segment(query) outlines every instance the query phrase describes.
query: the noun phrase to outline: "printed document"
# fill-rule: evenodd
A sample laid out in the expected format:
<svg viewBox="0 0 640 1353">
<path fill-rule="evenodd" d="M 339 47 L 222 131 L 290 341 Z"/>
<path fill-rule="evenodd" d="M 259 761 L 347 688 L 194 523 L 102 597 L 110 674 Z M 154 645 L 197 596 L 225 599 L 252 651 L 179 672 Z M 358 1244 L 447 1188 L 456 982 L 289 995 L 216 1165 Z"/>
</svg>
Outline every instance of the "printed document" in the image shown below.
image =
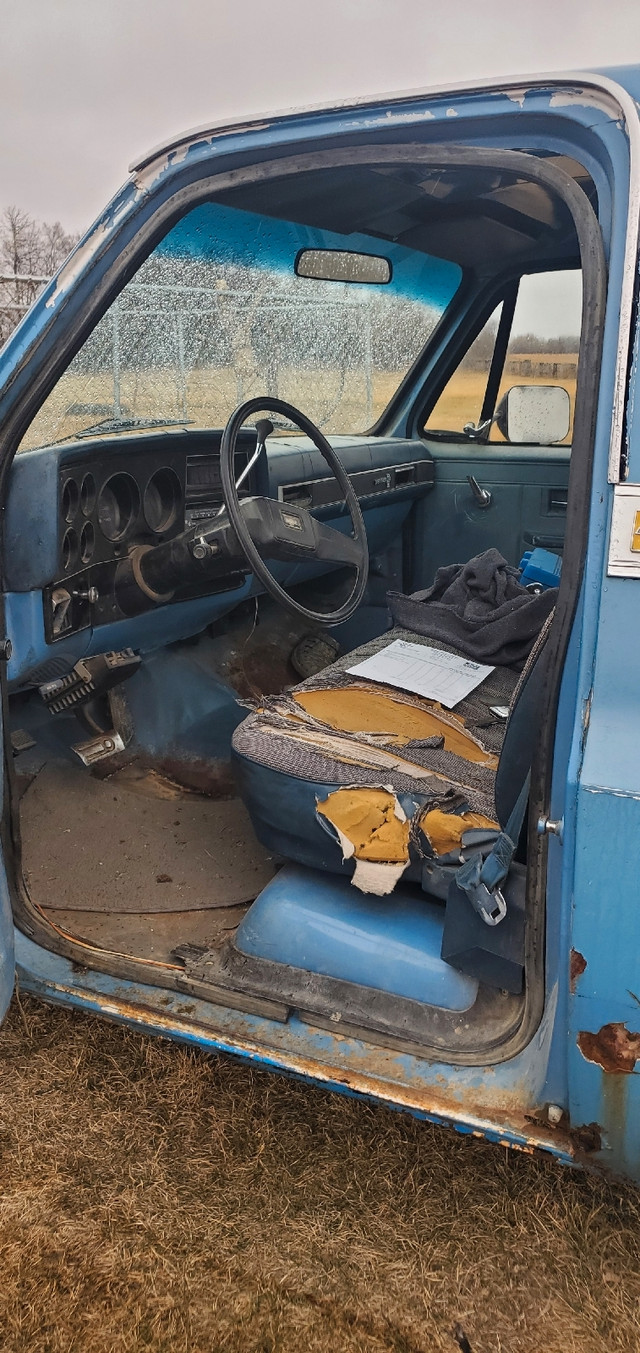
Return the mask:
<svg viewBox="0 0 640 1353">
<path fill-rule="evenodd" d="M 457 656 L 444 650 L 397 639 L 377 653 L 348 670 L 350 674 L 415 693 L 438 702 L 450 710 L 471 692 L 494 670 L 493 666 L 481 665 L 469 659 Z"/>
</svg>

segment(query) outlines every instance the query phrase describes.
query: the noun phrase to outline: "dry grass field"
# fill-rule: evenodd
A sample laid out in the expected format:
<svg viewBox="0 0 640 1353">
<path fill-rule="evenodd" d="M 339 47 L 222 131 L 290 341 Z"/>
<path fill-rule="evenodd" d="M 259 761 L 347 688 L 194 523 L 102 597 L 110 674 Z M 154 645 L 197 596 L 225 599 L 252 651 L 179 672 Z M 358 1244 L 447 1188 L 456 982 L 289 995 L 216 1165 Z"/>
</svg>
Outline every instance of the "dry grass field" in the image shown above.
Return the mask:
<svg viewBox="0 0 640 1353">
<path fill-rule="evenodd" d="M 467 421 L 479 422 L 486 383 L 486 372 L 465 368 L 463 363 L 445 389 L 430 415 L 427 428 L 461 430 Z M 576 376 L 555 376 L 546 374 L 546 368 L 554 363 L 571 362 L 571 356 L 567 354 L 541 356 L 529 355 L 525 358 L 514 355 L 501 381 L 497 401 L 514 385 L 545 384 L 563 386 L 569 394 L 573 413 L 576 388 Z M 533 374 L 521 375 L 518 368 L 525 361 L 530 362 Z M 501 434 L 494 428 L 491 434 L 491 441 L 503 441 Z M 508 370 L 515 365 L 516 371 Z M 570 442 L 570 434 L 565 441 Z"/>
<path fill-rule="evenodd" d="M 633 1353 L 640 1347 L 640 1197 L 629 1187 L 564 1170 L 548 1158 L 535 1159 L 222 1059 L 147 1038 L 74 1012 L 51 1009 L 22 997 L 0 1033 L 0 1347 L 4 1353 L 411 1353 Z"/>
<path fill-rule="evenodd" d="M 275 383 L 248 358 L 237 374 L 232 368 L 197 368 L 188 372 L 182 385 L 176 368 L 156 368 L 120 372 L 119 395 L 123 417 L 180 419 L 185 411 L 194 426 L 223 427 L 231 411 L 244 399 L 269 392 L 291 401 L 327 432 L 361 433 L 379 418 L 404 377 L 401 371 L 373 371 L 368 392 L 364 372 L 356 369 L 345 374 L 330 370 L 282 368 Z M 82 373 L 71 367 L 58 383 L 29 428 L 20 446 L 23 450 L 71 436 L 113 414 L 114 402 L 113 376 L 109 371 Z M 429 427 L 460 432 L 465 422 L 479 420 L 487 373 L 463 364 L 444 390 L 429 420 Z M 564 386 L 575 401 L 576 374 L 562 377 L 545 374 L 554 362 L 576 362 L 576 356 L 540 354 L 524 358 L 513 356 L 500 387 L 499 398 L 514 384 L 551 384 Z M 524 359 L 531 364 L 532 374 L 521 375 L 518 369 Z M 491 439 L 502 440 L 496 430 Z"/>
</svg>

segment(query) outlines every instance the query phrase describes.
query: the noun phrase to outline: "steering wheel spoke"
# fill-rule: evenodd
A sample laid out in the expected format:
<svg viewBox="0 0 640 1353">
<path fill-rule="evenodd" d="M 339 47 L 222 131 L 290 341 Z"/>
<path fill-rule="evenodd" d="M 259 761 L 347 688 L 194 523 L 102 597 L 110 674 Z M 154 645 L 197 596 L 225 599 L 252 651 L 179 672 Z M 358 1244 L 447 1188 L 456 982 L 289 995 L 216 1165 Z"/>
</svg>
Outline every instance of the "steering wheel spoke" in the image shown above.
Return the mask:
<svg viewBox="0 0 640 1353">
<path fill-rule="evenodd" d="M 359 544 L 352 534 L 338 530 L 326 524 L 314 520 L 316 539 L 316 556 L 319 560 L 345 566 L 350 566 L 357 569 L 361 559 L 361 549 Z"/>
<path fill-rule="evenodd" d="M 223 497 L 229 520 L 250 568 L 272 597 L 293 613 L 313 623 L 328 626 L 340 624 L 351 616 L 362 601 L 368 577 L 368 551 L 365 527 L 357 495 L 349 477 L 337 453 L 320 431 L 306 416 L 285 401 L 266 397 L 258 397 L 242 403 L 229 420 L 222 437 L 220 467 Z M 234 474 L 235 452 L 239 432 L 246 420 L 256 412 L 268 412 L 281 415 L 298 427 L 310 439 L 321 454 L 338 482 L 351 520 L 352 532 L 342 531 L 319 521 L 299 505 L 282 503 L 270 498 L 258 497 L 240 500 Z M 266 559 L 352 567 L 356 574 L 351 593 L 342 606 L 330 612 L 315 612 L 288 595 L 267 567 Z"/>
</svg>

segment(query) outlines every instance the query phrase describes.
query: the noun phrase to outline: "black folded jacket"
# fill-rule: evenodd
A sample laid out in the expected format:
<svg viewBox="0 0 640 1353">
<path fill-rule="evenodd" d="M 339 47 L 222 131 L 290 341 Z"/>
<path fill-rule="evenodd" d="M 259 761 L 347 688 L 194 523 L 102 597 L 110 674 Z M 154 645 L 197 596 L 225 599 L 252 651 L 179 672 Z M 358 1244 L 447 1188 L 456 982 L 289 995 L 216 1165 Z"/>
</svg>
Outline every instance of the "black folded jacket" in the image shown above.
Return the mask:
<svg viewBox="0 0 640 1353">
<path fill-rule="evenodd" d="M 389 592 L 387 598 L 393 622 L 420 635 L 433 638 L 457 648 L 461 653 L 480 663 L 522 668 L 543 625 L 556 603 L 558 588 L 550 588 L 536 595 L 529 592 L 519 581 L 519 571 L 508 564 L 496 548 L 491 548 L 462 565 L 455 564 L 440 568 L 431 587 L 408 596 L 398 592 Z"/>
</svg>

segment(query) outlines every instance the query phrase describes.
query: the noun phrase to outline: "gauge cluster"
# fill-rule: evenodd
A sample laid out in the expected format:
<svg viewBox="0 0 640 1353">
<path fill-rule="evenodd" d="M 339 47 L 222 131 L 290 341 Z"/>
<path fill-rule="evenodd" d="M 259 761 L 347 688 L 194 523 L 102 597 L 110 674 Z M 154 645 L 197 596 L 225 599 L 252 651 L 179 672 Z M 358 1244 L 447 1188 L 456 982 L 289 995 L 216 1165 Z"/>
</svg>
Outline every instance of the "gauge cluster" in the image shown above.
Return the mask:
<svg viewBox="0 0 640 1353">
<path fill-rule="evenodd" d="M 127 457 L 95 448 L 91 457 L 78 455 L 78 448 L 58 466 L 56 581 L 44 587 L 45 632 L 48 643 L 87 627 L 109 623 L 122 618 L 112 585 L 118 565 L 135 546 L 154 546 L 170 540 L 201 520 L 214 516 L 222 504 L 219 445 L 208 437 L 208 446 L 179 444 L 155 443 L 144 448 L 127 448 Z M 243 576 L 234 574 L 220 581 L 220 590 L 239 586 Z M 176 601 L 202 593 L 202 586 L 176 590 Z M 250 455 L 244 447 L 237 452 L 237 473 L 244 468 Z M 245 492 L 255 492 L 254 475 L 245 485 Z M 204 591 L 211 590 L 211 584 L 204 584 Z"/>
<path fill-rule="evenodd" d="M 60 472 L 60 573 L 62 577 L 74 574 L 82 567 L 120 557 L 133 541 L 140 543 L 155 543 L 169 538 L 184 529 L 184 502 L 185 458 L 181 457 L 168 464 L 136 471 L 129 462 L 127 470 L 99 471 L 96 466 L 73 465 Z"/>
</svg>

